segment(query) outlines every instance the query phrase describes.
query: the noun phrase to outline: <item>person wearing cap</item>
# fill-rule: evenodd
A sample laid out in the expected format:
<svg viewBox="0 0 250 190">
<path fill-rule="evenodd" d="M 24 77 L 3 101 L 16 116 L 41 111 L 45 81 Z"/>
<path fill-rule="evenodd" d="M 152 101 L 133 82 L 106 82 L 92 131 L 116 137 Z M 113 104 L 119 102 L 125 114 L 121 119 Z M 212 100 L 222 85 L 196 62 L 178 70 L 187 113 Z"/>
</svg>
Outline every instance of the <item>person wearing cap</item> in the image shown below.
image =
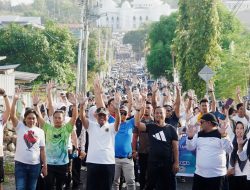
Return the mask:
<svg viewBox="0 0 250 190">
<path fill-rule="evenodd" d="M 108 123 L 108 110 L 104 107 L 97 107 L 95 114 L 96 120 L 91 120 L 87 118 L 85 113 L 86 105 L 86 99 L 83 95 L 78 97 L 78 101 L 80 102 L 80 117 L 84 127 L 87 131 L 89 136 L 89 142 L 88 153 L 86 162 L 87 164 L 87 190 L 111 190 L 114 178 L 115 168 L 115 152 L 114 148 L 115 134 L 117 133 L 120 122 L 120 115 L 119 111 L 120 103 L 121 96 L 117 93 L 114 99 L 113 105 L 115 112 L 115 122 L 111 124 Z"/>
<path fill-rule="evenodd" d="M 134 167 L 134 163 L 132 157 L 132 148 L 131 144 L 132 140 L 132 136 L 134 127 L 134 118 L 127 120 L 128 116 L 128 114 L 129 108 L 124 105 L 123 104 L 120 108 L 121 122 L 119 129 L 115 137 L 115 174 L 113 188 L 115 190 L 119 190 L 120 179 L 121 173 L 122 171 L 125 178 L 128 190 L 135 190 L 135 180 Z"/>
<path fill-rule="evenodd" d="M 10 114 L 10 104 L 9 99 L 4 89 L 0 88 L 0 96 L 2 96 L 4 100 L 5 106 L 5 111 L 3 110 L 0 111 L 0 190 L 2 190 L 3 189 L 2 184 L 4 181 L 4 175 L 3 158 L 4 154 L 3 153 L 3 140 L 4 126 L 5 126 Z"/>
<path fill-rule="evenodd" d="M 200 121 L 202 128 L 202 130 L 196 134 L 196 131 L 193 126 L 189 125 L 187 131 L 188 137 L 187 142 L 187 150 L 196 150 L 196 168 L 193 180 L 193 185 L 192 190 L 222 190 L 226 186 L 225 177 L 227 173 L 226 161 L 226 153 L 231 153 L 233 149 L 232 144 L 226 132 L 227 127 L 228 123 L 226 122 L 221 125 L 221 127 L 218 127 L 218 123 L 216 117 L 211 113 L 206 113 L 201 117 Z"/>
</svg>

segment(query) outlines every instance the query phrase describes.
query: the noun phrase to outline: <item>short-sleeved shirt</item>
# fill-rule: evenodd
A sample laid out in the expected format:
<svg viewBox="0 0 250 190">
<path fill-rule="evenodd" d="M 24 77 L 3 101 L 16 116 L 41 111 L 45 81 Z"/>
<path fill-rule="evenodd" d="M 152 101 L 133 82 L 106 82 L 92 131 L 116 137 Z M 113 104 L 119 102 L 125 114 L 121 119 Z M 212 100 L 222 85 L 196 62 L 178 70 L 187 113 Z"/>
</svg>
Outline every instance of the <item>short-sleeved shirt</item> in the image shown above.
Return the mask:
<svg viewBox="0 0 250 190">
<path fill-rule="evenodd" d="M 176 115 L 174 111 L 172 115 L 170 118 L 165 118 L 165 123 L 166 123 L 173 126 L 176 130 L 178 127 L 178 125 L 179 119 Z"/>
<path fill-rule="evenodd" d="M 73 129 L 73 126 L 69 123 L 66 124 L 59 128 L 55 128 L 55 127 L 47 123 L 43 126 L 43 127 L 46 137 L 46 149 L 47 163 L 50 165 L 64 165 L 68 163 L 69 161 L 68 154 L 68 150 L 69 138 L 71 133 Z"/>
<path fill-rule="evenodd" d="M 139 131 L 138 128 L 135 127 L 133 133 L 138 134 L 139 138 L 139 142 L 138 153 L 148 154 L 149 152 L 149 148 L 150 148 L 149 144 L 149 140 L 148 133 L 145 131 Z M 142 123 L 147 124 L 154 122 L 153 121 L 153 119 L 145 120 L 147 119 L 142 118 L 141 121 Z"/>
<path fill-rule="evenodd" d="M 17 140 L 16 145 L 15 160 L 23 163 L 28 164 L 35 165 L 40 163 L 40 147 L 45 147 L 45 140 L 44 131 L 41 129 L 37 127 L 32 127 L 30 128 L 26 126 L 23 122 L 19 122 L 16 128 Z"/>
<path fill-rule="evenodd" d="M 108 123 L 111 123 L 109 124 L 114 123 L 115 123 L 115 118 L 111 115 L 109 115 L 108 119 Z"/>
<path fill-rule="evenodd" d="M 173 163 L 173 152 L 172 141 L 178 141 L 178 136 L 176 130 L 173 126 L 167 124 L 166 126 L 162 127 L 160 127 L 154 123 L 151 123 L 146 125 L 146 130 L 148 133 L 150 146 L 149 157 L 149 162 L 151 162 L 159 164 L 168 165 Z"/>
<path fill-rule="evenodd" d="M 86 161 L 87 163 L 104 164 L 115 164 L 115 153 L 114 148 L 115 136 L 116 132 L 114 128 L 114 124 L 110 124 L 107 122 L 102 126 L 101 126 L 95 121 L 93 121 L 89 120 L 89 126 L 87 130 L 89 138 L 89 142 L 87 159 Z"/>
<path fill-rule="evenodd" d="M 121 123 L 118 131 L 115 137 L 115 157 L 122 157 L 126 158 L 127 157 L 131 154 L 132 154 L 132 148 L 131 144 L 132 140 L 132 134 L 134 127 L 134 118 L 129 119 L 131 120 L 126 120 L 126 121 Z"/>
</svg>

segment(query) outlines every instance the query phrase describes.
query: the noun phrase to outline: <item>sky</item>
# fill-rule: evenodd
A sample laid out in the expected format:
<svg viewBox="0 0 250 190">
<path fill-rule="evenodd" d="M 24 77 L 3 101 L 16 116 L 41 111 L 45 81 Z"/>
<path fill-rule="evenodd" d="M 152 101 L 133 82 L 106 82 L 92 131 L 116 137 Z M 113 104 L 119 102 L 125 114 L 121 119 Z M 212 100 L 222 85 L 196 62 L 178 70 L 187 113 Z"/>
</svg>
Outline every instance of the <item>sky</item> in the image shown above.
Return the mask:
<svg viewBox="0 0 250 190">
<path fill-rule="evenodd" d="M 33 0 L 10 0 L 11 2 L 12 7 L 13 6 L 17 5 L 21 3 L 29 4 L 33 2 Z"/>
</svg>

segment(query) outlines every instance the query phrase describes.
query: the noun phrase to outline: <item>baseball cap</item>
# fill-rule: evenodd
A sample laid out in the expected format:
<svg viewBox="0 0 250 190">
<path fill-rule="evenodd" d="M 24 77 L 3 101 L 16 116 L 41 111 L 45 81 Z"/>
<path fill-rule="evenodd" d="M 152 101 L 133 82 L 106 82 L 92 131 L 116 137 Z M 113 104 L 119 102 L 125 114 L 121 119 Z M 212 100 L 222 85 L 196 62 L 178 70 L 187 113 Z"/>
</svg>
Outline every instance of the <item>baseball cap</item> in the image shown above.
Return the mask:
<svg viewBox="0 0 250 190">
<path fill-rule="evenodd" d="M 128 114 L 128 109 L 125 105 L 121 105 L 123 106 L 120 106 L 120 111 L 126 111 Z"/>
<path fill-rule="evenodd" d="M 107 112 L 106 108 L 102 107 L 100 107 L 96 109 L 96 113 L 98 114 L 102 114 L 100 113 L 107 115 L 108 115 L 108 110 Z"/>
<path fill-rule="evenodd" d="M 208 113 L 204 114 L 201 118 L 201 120 L 208 121 L 209 121 L 214 124 L 217 125 L 218 125 L 218 122 L 214 114 L 210 113 Z"/>
</svg>

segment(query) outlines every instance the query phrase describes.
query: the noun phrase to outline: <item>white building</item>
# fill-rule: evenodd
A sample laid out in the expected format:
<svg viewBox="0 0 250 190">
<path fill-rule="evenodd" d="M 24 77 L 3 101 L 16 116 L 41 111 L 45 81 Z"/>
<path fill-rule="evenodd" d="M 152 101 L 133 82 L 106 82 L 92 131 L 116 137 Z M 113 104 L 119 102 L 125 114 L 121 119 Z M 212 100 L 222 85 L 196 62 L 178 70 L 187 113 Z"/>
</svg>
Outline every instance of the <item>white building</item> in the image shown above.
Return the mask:
<svg viewBox="0 0 250 190">
<path fill-rule="evenodd" d="M 127 0 L 123 2 L 120 7 L 112 0 L 97 0 L 96 4 L 98 9 L 98 14 L 101 17 L 97 21 L 97 26 L 104 27 L 109 27 L 113 29 L 113 31 L 126 31 L 135 30 L 145 23 L 156 21 L 160 21 L 160 16 L 164 15 L 168 16 L 168 15 L 177 10 L 169 8 L 171 7 L 168 4 L 164 3 L 160 0 L 133 0 L 130 4 Z"/>
<path fill-rule="evenodd" d="M 244 25 L 249 29 L 250 29 L 250 0 L 241 0 L 237 1 L 225 0 L 223 2 L 232 13 L 233 14 L 235 14 Z"/>
<path fill-rule="evenodd" d="M 233 11 L 242 12 L 240 11 L 250 10 L 250 0 L 245 0 L 235 1 L 225 0 L 223 1 L 226 6 L 227 6 L 229 10 Z"/>
<path fill-rule="evenodd" d="M 10 24 L 11 23 L 15 23 L 21 25 L 28 25 L 30 24 L 36 26 L 41 27 L 42 24 L 41 17 L 26 17 L 14 15 L 15 16 L 11 15 L 8 15 L 10 16 L 0 16 L 0 28 Z"/>
</svg>

